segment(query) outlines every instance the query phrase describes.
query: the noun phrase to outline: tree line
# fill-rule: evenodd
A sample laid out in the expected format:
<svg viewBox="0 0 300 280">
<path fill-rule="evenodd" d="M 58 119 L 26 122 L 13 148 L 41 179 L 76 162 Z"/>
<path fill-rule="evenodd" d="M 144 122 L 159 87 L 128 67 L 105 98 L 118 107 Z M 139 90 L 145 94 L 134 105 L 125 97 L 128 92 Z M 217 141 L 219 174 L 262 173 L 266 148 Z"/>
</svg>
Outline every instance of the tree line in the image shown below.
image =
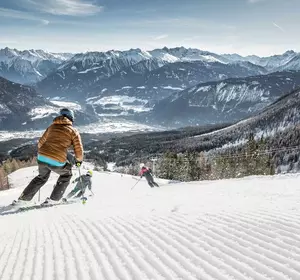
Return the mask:
<svg viewBox="0 0 300 280">
<path fill-rule="evenodd" d="M 0 166 L 0 190 L 4 190 L 9 189 L 10 186 L 9 185 L 8 175 L 17 170 L 21 168 L 28 167 L 36 165 L 36 157 L 32 157 L 31 159 L 23 161 L 17 159 L 11 158 L 8 159 L 2 162 L 2 163 Z"/>
</svg>

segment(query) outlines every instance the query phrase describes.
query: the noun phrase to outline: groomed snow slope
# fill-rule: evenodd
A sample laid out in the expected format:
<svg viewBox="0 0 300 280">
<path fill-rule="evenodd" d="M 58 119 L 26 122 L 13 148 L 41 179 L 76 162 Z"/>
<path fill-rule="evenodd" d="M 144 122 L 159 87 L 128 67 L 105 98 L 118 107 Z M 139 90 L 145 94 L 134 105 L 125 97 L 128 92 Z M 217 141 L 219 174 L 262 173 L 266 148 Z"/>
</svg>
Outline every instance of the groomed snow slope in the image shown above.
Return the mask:
<svg viewBox="0 0 300 280">
<path fill-rule="evenodd" d="M 179 183 L 170 184 L 166 181 L 160 181 L 161 188 L 150 189 L 143 179 L 132 192 L 130 188 L 137 182 L 133 177 L 119 174 L 94 172 L 93 182 L 95 197 L 90 197 L 86 205 L 78 204 L 60 206 L 47 209 L 35 210 L 12 215 L 0 216 L 0 280 L 8 280 L 93 279 L 97 280 L 134 279 L 138 280 L 151 279 L 217 280 L 244 279 L 267 280 L 265 279 L 300 279 L 300 175 L 289 175 L 269 177 L 252 177 L 236 180 L 227 180 L 211 182 Z M 34 176 L 35 167 L 16 171 L 12 177 L 12 183 L 17 187 L 0 193 L 0 204 L 4 205 L 17 197 L 23 188 Z M 56 178 L 54 175 L 41 192 L 41 197 L 45 198 L 50 192 Z"/>
</svg>

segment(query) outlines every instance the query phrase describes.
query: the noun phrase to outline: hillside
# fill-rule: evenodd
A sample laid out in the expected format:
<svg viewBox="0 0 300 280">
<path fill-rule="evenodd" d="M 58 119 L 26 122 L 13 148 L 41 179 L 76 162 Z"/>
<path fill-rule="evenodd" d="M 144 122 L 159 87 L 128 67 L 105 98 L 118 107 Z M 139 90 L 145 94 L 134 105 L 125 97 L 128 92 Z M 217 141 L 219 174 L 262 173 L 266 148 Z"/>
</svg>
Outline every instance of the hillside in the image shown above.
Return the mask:
<svg viewBox="0 0 300 280">
<path fill-rule="evenodd" d="M 52 103 L 39 94 L 31 87 L 12 82 L 1 77 L 0 78 L 0 130 L 13 130 L 42 129 L 48 126 L 52 121 L 55 116 L 57 116 L 61 107 L 65 106 L 65 104 L 57 103 Z M 85 112 L 78 107 L 75 111 L 78 119 L 76 123 L 83 124 L 90 123 L 99 120 L 93 113 Z"/>
<path fill-rule="evenodd" d="M 20 51 L 16 49 L 11 49 L 6 47 L 6 48 L 0 50 L 0 76 L 18 83 L 27 84 L 33 84 L 41 80 L 53 71 L 63 62 L 67 60 L 74 55 L 67 53 L 52 53 L 41 50 L 28 50 Z"/>
<path fill-rule="evenodd" d="M 262 75 L 243 78 L 235 78 L 227 79 L 217 82 L 201 83 L 195 86 L 173 94 L 169 97 L 162 100 L 156 104 L 151 114 L 152 118 L 164 124 L 173 125 L 190 125 L 212 123 L 238 121 L 259 112 L 282 96 L 286 93 L 300 86 L 300 71 L 289 71 L 287 72 L 277 72 L 266 75 Z"/>
<path fill-rule="evenodd" d="M 0 246 L 0 280 L 58 279 L 62 280 L 135 279 L 145 280 L 154 279 L 219 280 L 274 279 L 278 280 L 299 279 L 300 275 L 299 260 L 300 256 L 297 220 L 299 214 L 299 176 L 255 177 L 245 179 L 210 182 L 175 183 L 157 180 L 162 187 L 154 189 L 149 188 L 143 179 L 134 189 L 130 190 L 137 181 L 134 177 L 119 174 L 94 172 L 93 183 L 94 197 L 88 197 L 88 201 L 85 205 L 79 204 L 60 206 L 5 216 L 0 207 L 0 235 L 2 239 Z M 10 178 L 14 188 L 0 193 L 0 205 L 4 206 L 17 196 L 37 171 L 35 167 L 16 171 Z M 41 199 L 45 198 L 51 191 L 57 176 L 53 176 L 41 191 Z M 38 201 L 38 196 L 33 199 Z"/>
<path fill-rule="evenodd" d="M 300 118 L 300 89 L 299 89 L 285 95 L 272 104 L 266 107 L 263 111 L 252 117 L 241 121 L 236 124 L 212 133 L 200 136 L 195 138 L 193 137 L 182 140 L 178 142 L 178 147 L 188 147 L 191 149 L 203 150 L 202 149 L 208 150 L 227 145 L 230 143 L 236 143 L 245 140 L 249 135 L 249 133 L 253 133 L 257 137 L 276 137 L 276 134 L 291 128 L 299 128 Z M 282 135 L 283 139 L 287 136 Z"/>
</svg>

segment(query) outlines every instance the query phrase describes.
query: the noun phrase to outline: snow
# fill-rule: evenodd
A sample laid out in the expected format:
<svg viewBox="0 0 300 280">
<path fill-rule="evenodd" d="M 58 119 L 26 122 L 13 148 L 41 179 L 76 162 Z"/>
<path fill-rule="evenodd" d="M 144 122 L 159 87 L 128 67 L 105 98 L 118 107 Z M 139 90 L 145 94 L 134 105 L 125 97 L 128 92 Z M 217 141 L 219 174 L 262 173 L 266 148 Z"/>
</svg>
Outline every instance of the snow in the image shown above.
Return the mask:
<svg viewBox="0 0 300 280">
<path fill-rule="evenodd" d="M 164 89 L 168 89 L 172 90 L 181 91 L 183 90 L 183 88 L 177 87 L 167 86 L 161 87 Z"/>
<path fill-rule="evenodd" d="M 121 110 L 119 109 L 126 111 L 122 113 L 125 113 L 130 110 L 134 111 L 135 112 L 142 112 L 149 111 L 152 109 L 144 106 L 146 105 L 148 101 L 146 100 L 124 95 L 111 95 L 113 96 L 97 97 L 93 97 L 86 100 L 88 104 L 95 105 L 99 105 L 105 107 L 106 104 L 115 105 L 115 109 Z M 108 117 L 112 114 L 107 114 Z M 127 88 L 126 86 L 122 89 Z M 111 106 L 109 109 L 112 110 Z M 139 104 L 135 103 L 138 102 Z M 121 114 L 116 114 L 119 115 Z"/>
<path fill-rule="evenodd" d="M 43 106 L 41 107 L 36 107 L 31 110 L 28 114 L 31 118 L 33 120 L 42 118 L 50 116 L 52 114 L 57 114 L 57 109 L 56 107 L 48 106 Z"/>
<path fill-rule="evenodd" d="M 74 126 L 78 129 L 80 133 L 88 133 L 92 134 L 103 133 L 111 133 L 134 132 L 157 131 L 165 130 L 163 127 L 145 125 L 137 122 L 124 120 L 118 120 L 105 119 L 98 122 L 92 123 L 88 125 L 80 126 Z M 13 139 L 21 138 L 25 138 L 30 139 L 40 137 L 45 130 L 39 130 L 17 131 L 8 131 L 0 130 L 0 143 L 3 141 L 7 141 Z"/>
<path fill-rule="evenodd" d="M 277 280 L 300 279 L 299 218 L 300 174 L 266 177 L 250 177 L 243 179 L 182 183 L 157 180 L 162 188 L 150 189 L 143 178 L 132 191 L 131 189 L 137 182 L 138 177 L 105 172 L 99 173 L 94 171 L 93 182 L 94 197 L 89 197 L 86 205 L 74 204 L 30 211 L 12 215 L 0 216 L 0 280 L 58 279 L 62 280 L 101 279 L 152 279 L 223 280 L 272 279 Z M 19 170 L 10 176 L 15 188 L 0 193 L 0 202 L 2 206 L 8 204 L 20 194 L 24 187 L 36 174 L 36 167 Z M 41 190 L 41 199 L 48 197 L 58 176 L 52 175 L 47 183 Z M 73 187 L 69 186 L 67 194 Z M 38 194 L 33 200 L 38 200 Z"/>
<path fill-rule="evenodd" d="M 96 123 L 88 124 L 90 125 L 82 126 L 78 127 L 79 132 L 94 133 L 109 133 L 130 132 L 135 132 L 150 131 L 154 131 L 163 130 L 163 128 L 155 126 L 150 126 L 139 123 L 132 121 L 121 121 L 123 120 L 117 121 L 113 121 L 110 119 L 106 119 L 108 120 L 102 120 Z"/>
<path fill-rule="evenodd" d="M 3 114 L 10 114 L 12 112 L 6 104 L 1 104 L 0 102 L 0 113 Z"/>
<path fill-rule="evenodd" d="M 114 162 L 110 162 L 108 163 L 107 164 L 107 170 L 112 171 L 114 171 L 116 163 Z"/>
<path fill-rule="evenodd" d="M 80 104 L 76 103 L 77 102 L 61 101 L 55 100 L 51 100 L 51 104 L 52 103 L 60 107 L 64 107 L 74 110 L 80 110 L 82 109 Z"/>
<path fill-rule="evenodd" d="M 80 71 L 77 73 L 81 74 L 85 74 L 91 71 L 93 71 L 101 68 L 103 67 L 92 67 L 94 68 L 90 68 L 83 71 Z"/>
<path fill-rule="evenodd" d="M 198 88 L 196 92 L 197 93 L 201 91 L 202 92 L 207 92 L 211 90 L 212 88 L 212 86 L 202 86 Z"/>
</svg>

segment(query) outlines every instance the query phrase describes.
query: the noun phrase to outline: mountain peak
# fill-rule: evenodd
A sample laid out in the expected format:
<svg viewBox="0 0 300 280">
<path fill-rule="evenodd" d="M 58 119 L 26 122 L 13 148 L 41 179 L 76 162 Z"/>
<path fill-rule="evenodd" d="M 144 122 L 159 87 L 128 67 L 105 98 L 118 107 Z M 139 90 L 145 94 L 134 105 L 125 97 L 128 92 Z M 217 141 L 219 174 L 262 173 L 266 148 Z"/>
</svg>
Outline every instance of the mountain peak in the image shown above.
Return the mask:
<svg viewBox="0 0 300 280">
<path fill-rule="evenodd" d="M 283 53 L 285 54 L 282 55 L 292 55 L 297 53 L 293 50 L 289 50 Z"/>
</svg>

